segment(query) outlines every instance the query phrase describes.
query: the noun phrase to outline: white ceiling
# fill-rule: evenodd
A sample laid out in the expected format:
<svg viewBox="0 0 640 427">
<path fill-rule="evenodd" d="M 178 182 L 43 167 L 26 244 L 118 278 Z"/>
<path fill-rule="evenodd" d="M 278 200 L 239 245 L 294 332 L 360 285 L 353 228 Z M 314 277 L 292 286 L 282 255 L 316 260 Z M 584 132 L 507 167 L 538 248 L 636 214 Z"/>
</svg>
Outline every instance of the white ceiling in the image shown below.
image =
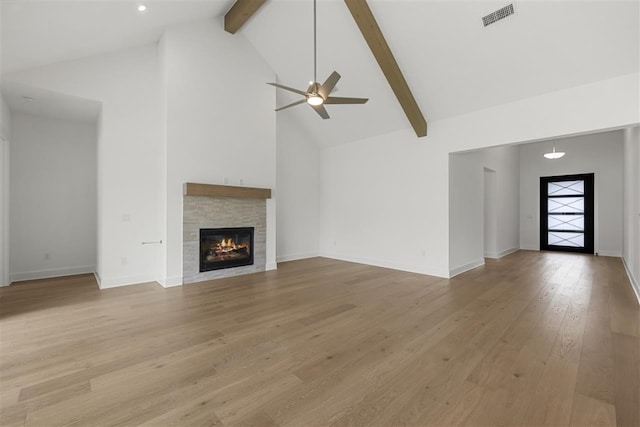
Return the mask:
<svg viewBox="0 0 640 427">
<path fill-rule="evenodd" d="M 130 1 L 125 0 L 2 0 L 2 66 L 1 70 L 3 74 L 66 60 L 74 59 L 129 47 L 158 41 L 167 26 L 178 23 L 205 19 L 224 15 L 229 7 L 233 4 L 233 0 L 200 1 L 184 0 L 165 1 L 157 0 Z M 150 8 L 144 13 L 136 12 L 139 3 L 147 4 Z"/>
<path fill-rule="evenodd" d="M 370 6 L 422 111 L 428 122 L 562 89 L 639 71 L 639 1 L 513 0 L 515 14 L 484 29 L 480 17 L 506 5 L 510 1 L 476 0 L 369 0 Z M 207 19 L 221 20 L 234 0 L 172 1 L 150 0 L 148 11 L 142 16 L 135 11 L 137 1 L 114 1 L 2 0 L 2 70 L 4 74 L 42 65 L 156 41 L 166 26 L 179 22 Z M 334 70 L 340 72 L 339 96 L 370 97 L 369 103 L 361 106 L 327 105 L 331 120 L 322 120 L 304 104 L 278 113 L 292 117 L 322 145 L 337 144 L 409 127 L 408 122 L 342 0 L 318 0 L 318 79 L 322 81 Z M 280 83 L 303 89 L 313 77 L 312 0 L 269 0 L 236 36 L 246 36 L 274 70 Z M 277 91 L 278 106 L 298 99 L 294 94 Z"/>
</svg>

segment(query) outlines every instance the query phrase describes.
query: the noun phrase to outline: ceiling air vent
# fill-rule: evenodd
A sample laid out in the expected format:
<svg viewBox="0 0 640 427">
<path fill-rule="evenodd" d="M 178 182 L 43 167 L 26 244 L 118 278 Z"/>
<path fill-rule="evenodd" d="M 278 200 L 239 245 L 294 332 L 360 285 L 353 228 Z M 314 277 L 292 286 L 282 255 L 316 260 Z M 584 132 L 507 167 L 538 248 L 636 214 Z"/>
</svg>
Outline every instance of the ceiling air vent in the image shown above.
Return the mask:
<svg viewBox="0 0 640 427">
<path fill-rule="evenodd" d="M 502 19 L 514 14 L 513 4 L 504 7 L 498 10 L 483 17 L 482 19 L 485 27 L 494 23 Z"/>
</svg>

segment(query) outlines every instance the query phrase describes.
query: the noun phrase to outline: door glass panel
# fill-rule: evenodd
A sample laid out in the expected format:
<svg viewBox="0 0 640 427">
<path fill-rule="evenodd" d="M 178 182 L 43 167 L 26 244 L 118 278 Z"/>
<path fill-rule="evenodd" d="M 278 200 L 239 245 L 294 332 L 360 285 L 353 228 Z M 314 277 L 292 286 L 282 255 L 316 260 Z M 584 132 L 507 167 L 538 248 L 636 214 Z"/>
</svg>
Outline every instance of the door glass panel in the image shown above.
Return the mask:
<svg viewBox="0 0 640 427">
<path fill-rule="evenodd" d="M 560 197 L 558 198 L 548 198 L 548 213 L 584 213 L 584 197 Z"/>
<path fill-rule="evenodd" d="M 573 247 L 584 247 L 584 233 L 550 232 L 548 234 L 548 244 L 551 245 Z"/>
<path fill-rule="evenodd" d="M 574 181 L 566 181 L 548 182 L 548 196 L 584 195 L 584 180 L 578 180 Z"/>
<path fill-rule="evenodd" d="M 567 230 L 584 231 L 584 215 L 581 214 L 577 215 L 568 215 L 548 214 L 548 230 Z"/>
</svg>

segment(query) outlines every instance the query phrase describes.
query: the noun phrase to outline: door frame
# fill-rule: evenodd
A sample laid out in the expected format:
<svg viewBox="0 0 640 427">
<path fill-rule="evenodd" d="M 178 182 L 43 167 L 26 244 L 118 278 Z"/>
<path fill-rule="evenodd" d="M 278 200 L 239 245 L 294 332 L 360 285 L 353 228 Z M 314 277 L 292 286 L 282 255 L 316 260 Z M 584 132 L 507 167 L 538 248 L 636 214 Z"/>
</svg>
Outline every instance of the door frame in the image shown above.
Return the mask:
<svg viewBox="0 0 640 427">
<path fill-rule="evenodd" d="M 588 173 L 586 174 L 578 174 L 544 177 L 540 177 L 540 250 L 546 250 L 568 252 L 594 254 L 595 230 L 595 222 L 594 218 L 595 212 L 594 187 L 594 173 Z M 585 200 L 584 205 L 584 248 L 573 247 L 552 245 L 548 245 L 548 204 L 547 185 L 549 182 L 568 181 L 575 181 L 578 180 L 584 180 L 584 196 Z"/>
</svg>

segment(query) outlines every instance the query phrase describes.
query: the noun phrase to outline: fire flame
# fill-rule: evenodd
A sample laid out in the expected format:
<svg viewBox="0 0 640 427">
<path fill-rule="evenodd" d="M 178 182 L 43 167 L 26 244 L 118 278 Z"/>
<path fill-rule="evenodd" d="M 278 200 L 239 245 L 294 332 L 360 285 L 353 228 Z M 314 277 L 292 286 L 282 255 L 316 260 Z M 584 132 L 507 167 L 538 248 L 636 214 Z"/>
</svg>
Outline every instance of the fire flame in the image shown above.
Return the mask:
<svg viewBox="0 0 640 427">
<path fill-rule="evenodd" d="M 236 243 L 232 237 L 227 238 L 225 237 L 218 241 L 211 243 L 208 250 L 210 252 L 206 256 L 208 261 L 219 260 L 224 260 L 235 257 L 242 256 L 248 256 L 250 249 L 248 243 Z"/>
<path fill-rule="evenodd" d="M 230 239 L 223 239 L 221 242 L 221 246 L 224 247 L 231 248 L 235 249 L 235 244 L 233 240 L 234 239 L 228 238 Z"/>
</svg>

